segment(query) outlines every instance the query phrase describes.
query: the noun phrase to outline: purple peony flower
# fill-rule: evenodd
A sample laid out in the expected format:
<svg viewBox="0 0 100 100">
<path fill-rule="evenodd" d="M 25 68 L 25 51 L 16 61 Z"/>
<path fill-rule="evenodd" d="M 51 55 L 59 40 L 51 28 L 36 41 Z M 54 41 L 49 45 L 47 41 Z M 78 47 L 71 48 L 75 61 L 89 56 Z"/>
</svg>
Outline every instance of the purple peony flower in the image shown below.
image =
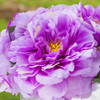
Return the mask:
<svg viewBox="0 0 100 100">
<path fill-rule="evenodd" d="M 83 5 L 81 2 L 78 6 L 77 4 L 77 11 L 80 13 L 76 14 L 83 19 L 83 22 L 85 25 L 86 26 L 91 30 L 94 32 L 94 37 L 98 44 L 99 47 L 100 45 L 100 14 L 98 13 L 100 10 L 100 6 L 98 6 L 98 7 L 94 9 L 91 5 L 83 6 Z"/>
<path fill-rule="evenodd" d="M 4 91 L 9 90 L 8 92 L 15 94 L 19 92 L 24 96 L 22 97 L 31 98 L 38 98 L 41 100 L 57 100 L 70 99 L 74 97 L 81 97 L 86 96 L 91 94 L 93 78 L 97 75 L 100 69 L 99 67 L 100 65 L 99 60 L 97 60 L 97 53 L 96 46 L 99 44 L 96 44 L 96 40 L 94 38 L 94 32 L 87 27 L 83 23 L 80 19 L 78 15 L 79 11 L 77 5 L 69 6 L 69 7 L 65 5 L 60 5 L 56 6 L 52 6 L 50 9 L 40 8 L 35 11 L 23 13 L 19 13 L 15 15 L 13 21 L 10 21 L 10 22 L 6 30 L 3 31 L 2 34 L 0 42 L 1 46 L 0 47 L 0 65 L 1 71 L 0 75 L 1 89 Z M 5 81 L 7 85 L 4 89 L 2 89 L 4 85 L 4 81 Z"/>
</svg>

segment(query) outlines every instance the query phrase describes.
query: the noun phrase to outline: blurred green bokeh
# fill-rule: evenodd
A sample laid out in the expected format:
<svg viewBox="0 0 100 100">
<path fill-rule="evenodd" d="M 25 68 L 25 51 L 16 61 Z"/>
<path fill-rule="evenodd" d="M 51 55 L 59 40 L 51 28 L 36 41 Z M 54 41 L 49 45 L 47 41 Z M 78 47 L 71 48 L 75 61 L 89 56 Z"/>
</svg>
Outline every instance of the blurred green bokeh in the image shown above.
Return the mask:
<svg viewBox="0 0 100 100">
<path fill-rule="evenodd" d="M 4 19 L 0 19 L 0 32 L 7 27 L 8 21 L 7 21 Z"/>
<path fill-rule="evenodd" d="M 100 4 L 100 0 L 9 0 L 17 3 L 20 3 L 26 5 L 24 6 L 28 6 L 41 7 L 39 6 L 48 7 L 52 5 L 63 4 L 69 5 L 76 4 L 78 4 L 80 2 L 81 2 L 86 5 L 86 4 L 90 4 L 94 6 L 94 7 Z M 7 0 L 0 0 L 0 3 L 6 2 Z"/>
<path fill-rule="evenodd" d="M 67 5 L 78 4 L 80 1 L 80 0 L 0 0 L 0 8 L 1 6 L 1 5 L 5 4 L 7 2 L 13 2 L 17 4 L 23 4 L 25 6 L 30 7 L 34 7 L 35 9 L 39 7 L 46 7 L 46 8 L 51 6 L 51 5 L 66 4 Z M 16 96 L 12 96 L 11 94 L 3 92 L 4 93 L 0 93 L 0 100 L 20 100 L 20 95 Z M 81 1 L 84 5 L 90 4 L 95 7 L 96 7 L 100 4 L 100 0 L 82 0 Z M 8 25 L 9 20 L 7 20 L 4 18 L 5 19 L 1 18 L 3 19 L 0 18 L 0 33 L 3 29 L 7 28 L 7 23 Z M 100 83 L 100 80 L 96 79 L 95 81 L 99 81 Z"/>
<path fill-rule="evenodd" d="M 0 100 L 20 100 L 20 95 L 18 93 L 18 96 L 13 95 L 9 93 L 3 92 L 4 93 L 0 93 Z"/>
</svg>

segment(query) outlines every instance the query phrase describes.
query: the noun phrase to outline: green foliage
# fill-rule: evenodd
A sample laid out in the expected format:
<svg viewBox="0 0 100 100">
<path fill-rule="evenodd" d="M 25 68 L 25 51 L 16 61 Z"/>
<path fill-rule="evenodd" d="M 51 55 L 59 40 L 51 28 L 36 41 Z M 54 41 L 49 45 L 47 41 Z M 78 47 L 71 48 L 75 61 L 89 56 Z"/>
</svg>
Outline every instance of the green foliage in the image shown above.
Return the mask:
<svg viewBox="0 0 100 100">
<path fill-rule="evenodd" d="M 81 1 L 82 3 L 86 5 L 89 4 L 93 5 L 94 7 L 98 5 L 99 3 L 100 5 L 100 0 L 14 0 L 15 2 L 24 4 L 26 6 L 41 7 L 39 6 L 46 7 L 50 7 L 51 5 L 64 4 L 68 5 L 77 4 Z"/>
<path fill-rule="evenodd" d="M 85 5 L 89 4 L 88 5 L 90 4 L 95 7 L 100 4 L 100 0 L 9 0 L 9 2 L 13 2 L 12 1 L 17 3 L 24 4 L 26 6 L 38 7 L 42 6 L 43 7 L 48 7 L 52 5 L 63 4 L 70 5 L 75 4 L 79 4 L 77 3 L 81 2 Z M 0 0 L 0 4 L 1 4 L 7 1 L 8 3 L 8 0 Z"/>
<path fill-rule="evenodd" d="M 19 94 L 16 96 L 9 93 L 3 92 L 1 93 L 0 94 L 0 100 L 20 100 L 20 95 Z"/>
<path fill-rule="evenodd" d="M 11 34 L 14 30 L 16 26 L 10 26 L 12 27 L 8 27 L 9 37 L 12 42 L 12 39 L 10 35 L 10 32 Z M 12 66 L 16 64 L 11 62 Z"/>
<path fill-rule="evenodd" d="M 98 78 L 94 79 L 94 82 L 99 83 L 100 83 L 100 78 L 98 79 L 96 79 Z"/>
<path fill-rule="evenodd" d="M 3 0 L 0 0 L 0 6 L 3 2 Z"/>
<path fill-rule="evenodd" d="M 8 28 L 7 27 L 8 21 L 4 20 L 5 19 L 0 19 L 0 32 L 4 29 Z"/>
</svg>

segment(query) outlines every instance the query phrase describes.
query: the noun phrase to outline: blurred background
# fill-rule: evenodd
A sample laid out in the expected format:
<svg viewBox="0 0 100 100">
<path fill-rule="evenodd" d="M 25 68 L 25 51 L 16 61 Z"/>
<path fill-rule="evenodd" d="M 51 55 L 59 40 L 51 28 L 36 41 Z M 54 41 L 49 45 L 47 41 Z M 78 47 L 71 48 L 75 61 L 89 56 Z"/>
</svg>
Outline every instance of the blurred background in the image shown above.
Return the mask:
<svg viewBox="0 0 100 100">
<path fill-rule="evenodd" d="M 84 5 L 90 4 L 95 7 L 96 7 L 100 4 L 100 0 L 0 0 L 0 33 L 2 29 L 6 28 L 8 23 L 11 18 L 12 20 L 12 16 L 17 12 L 22 12 L 30 10 L 34 10 L 38 8 L 39 7 L 43 7 L 47 8 L 51 6 L 52 5 L 64 4 L 68 5 L 77 4 L 81 1 Z"/>
<path fill-rule="evenodd" d="M 80 0 L 0 0 L 0 31 L 6 28 L 8 23 L 9 23 L 10 19 L 12 19 L 13 15 L 17 12 L 24 12 L 30 10 L 34 10 L 38 8 L 39 7 L 43 7 L 47 8 L 51 6 L 52 5 L 65 4 L 67 5 L 78 4 L 80 1 Z M 0 100 L 20 100 L 20 96 L 18 93 L 18 96 L 12 96 L 11 94 L 3 92 L 4 93 L 0 93 Z M 82 0 L 81 1 L 84 5 L 90 4 L 95 7 L 98 7 L 96 6 L 100 5 L 100 0 Z"/>
</svg>

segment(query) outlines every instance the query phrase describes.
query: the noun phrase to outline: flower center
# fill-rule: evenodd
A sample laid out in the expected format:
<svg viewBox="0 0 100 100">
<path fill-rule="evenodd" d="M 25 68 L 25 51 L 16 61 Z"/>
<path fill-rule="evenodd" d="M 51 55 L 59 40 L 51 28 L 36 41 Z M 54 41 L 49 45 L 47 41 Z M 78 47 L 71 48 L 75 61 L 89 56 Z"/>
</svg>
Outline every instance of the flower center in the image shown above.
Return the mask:
<svg viewBox="0 0 100 100">
<path fill-rule="evenodd" d="M 60 41 L 59 41 L 56 43 L 50 42 L 49 45 L 50 49 L 51 48 L 50 52 L 54 51 L 57 52 L 60 48 Z"/>
<path fill-rule="evenodd" d="M 35 37 L 36 37 L 40 29 L 40 25 L 39 24 L 36 28 Z"/>
</svg>

